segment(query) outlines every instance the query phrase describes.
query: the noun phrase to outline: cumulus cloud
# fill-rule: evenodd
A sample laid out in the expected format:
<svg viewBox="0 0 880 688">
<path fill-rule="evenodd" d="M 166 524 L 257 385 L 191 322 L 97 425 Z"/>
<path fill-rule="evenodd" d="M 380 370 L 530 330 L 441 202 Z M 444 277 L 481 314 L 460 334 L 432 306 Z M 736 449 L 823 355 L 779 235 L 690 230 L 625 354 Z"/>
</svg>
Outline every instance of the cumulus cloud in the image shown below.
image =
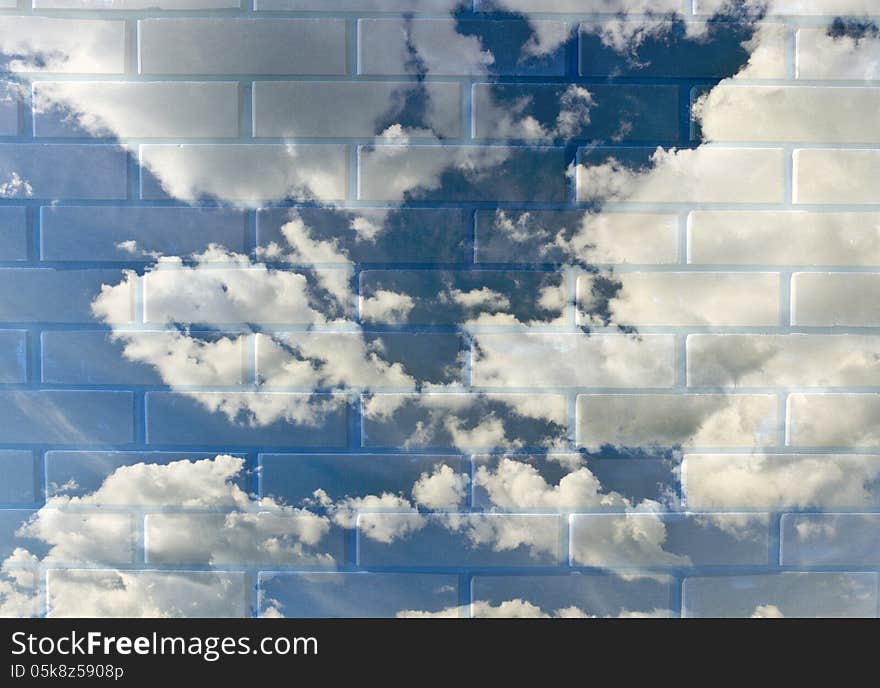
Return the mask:
<svg viewBox="0 0 880 688">
<path fill-rule="evenodd" d="M 402 610 L 395 615 L 399 618 L 463 618 L 470 615 L 474 618 L 599 618 L 574 605 L 549 611 L 546 611 L 539 606 L 527 600 L 516 598 L 495 604 L 481 600 L 474 601 L 470 606 L 451 607 L 437 611 L 413 610 Z M 671 614 L 669 609 L 656 609 L 645 611 L 631 611 L 624 609 L 619 612 L 616 618 L 668 618 Z"/>
</svg>

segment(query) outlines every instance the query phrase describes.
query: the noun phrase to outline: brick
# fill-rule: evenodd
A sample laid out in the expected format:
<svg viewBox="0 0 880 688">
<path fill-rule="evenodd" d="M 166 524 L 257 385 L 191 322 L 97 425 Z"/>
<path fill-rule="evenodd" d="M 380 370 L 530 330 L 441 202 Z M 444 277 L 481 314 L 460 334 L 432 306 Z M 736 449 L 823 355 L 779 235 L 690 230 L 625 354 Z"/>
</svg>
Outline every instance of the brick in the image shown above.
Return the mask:
<svg viewBox="0 0 880 688">
<path fill-rule="evenodd" d="M 221 263 L 214 266 L 193 270 L 173 266 L 148 272 L 143 279 L 145 304 L 144 318 L 147 323 L 167 324 L 178 323 L 203 324 L 211 326 L 252 324 L 281 325 L 323 323 L 331 315 L 329 305 L 326 319 L 321 306 L 308 303 L 309 282 L 300 272 L 270 271 L 259 265 L 252 267 L 227 267 L 228 263 Z M 263 297 L 253 298 L 261 293 Z"/>
<path fill-rule="evenodd" d="M 0 20 L 0 50 L 12 58 L 3 61 L 5 70 L 15 72 L 102 73 L 109 74 L 122 74 L 125 69 L 125 22 L 120 20 L 85 20 L 28 16 L 3 16 Z"/>
<path fill-rule="evenodd" d="M 244 572 L 172 571 L 157 571 L 149 570 L 129 571 L 90 569 L 49 569 L 46 575 L 49 612 L 50 617 L 115 617 L 119 618 L 164 617 L 232 618 L 247 616 L 247 587 Z"/>
<path fill-rule="evenodd" d="M 578 293 L 579 315 L 581 322 L 588 324 L 607 311 L 612 323 L 636 326 L 768 326 L 778 324 L 779 294 L 779 276 L 773 273 L 669 272 L 629 272 L 616 274 L 612 279 L 612 283 L 619 286 L 604 304 L 605 295 L 596 291 L 605 282 L 598 282 L 594 275 L 581 275 L 578 279 Z"/>
<path fill-rule="evenodd" d="M 173 349 L 168 332 L 139 330 L 136 334 L 119 332 L 123 338 L 114 340 L 106 331 L 47 331 L 42 333 L 42 382 L 56 384 L 143 385 L 166 385 L 157 367 L 125 357 L 124 351 L 127 341 L 133 341 L 137 347 L 155 347 L 156 358 Z M 212 341 L 225 336 L 231 341 L 224 353 L 222 365 L 213 365 L 210 374 L 210 384 L 228 386 L 242 385 L 244 381 L 245 354 L 244 343 L 234 335 L 192 332 L 192 338 L 201 341 Z M 179 386 L 182 376 L 178 374 L 177 379 L 169 380 Z M 184 384 L 194 382 L 187 379 Z"/>
<path fill-rule="evenodd" d="M 28 239 L 26 209 L 23 207 L 5 206 L 0 208 L 0 260 L 11 261 L 28 260 Z"/>
<path fill-rule="evenodd" d="M 87 510 L 80 504 L 73 511 L 48 505 L 40 508 L 39 512 L 10 511 L 0 510 L 0 550 L 4 559 L 17 547 L 40 551 L 51 543 L 52 554 L 47 557 L 53 566 L 89 565 L 124 565 L 133 563 L 134 547 L 134 517 L 128 513 Z M 36 524 L 35 533 L 20 532 L 28 523 Z"/>
<path fill-rule="evenodd" d="M 237 254 L 245 251 L 245 214 L 238 210 L 211 208 L 173 208 L 143 207 L 45 206 L 40 209 L 41 235 L 41 259 L 56 261 L 89 261 L 128 262 L 140 260 L 153 262 L 155 254 L 184 257 L 207 250 L 213 242 Z"/>
<path fill-rule="evenodd" d="M 119 284 L 122 280 L 122 271 L 94 269 L 60 270 L 45 268 L 0 268 L 0 320 L 14 322 L 96 323 L 96 319 L 91 310 L 91 305 L 101 291 L 102 284 Z M 121 308 L 115 311 L 120 320 L 130 320 L 130 313 L 124 315 Z"/>
<path fill-rule="evenodd" d="M 664 335 L 643 335 L 637 339 L 622 335 L 550 334 L 482 334 L 474 336 L 472 360 L 472 384 L 482 387 L 523 387 L 546 388 L 606 387 L 668 387 L 674 385 L 674 338 Z"/>
<path fill-rule="evenodd" d="M 34 129 L 36 137 L 73 137 L 110 136 L 122 138 L 226 138 L 238 136 L 238 83 L 227 82 L 104 82 L 67 81 L 63 82 L 36 82 L 33 88 L 35 102 Z"/>
<path fill-rule="evenodd" d="M 564 85 L 474 84 L 473 89 L 473 129 L 475 138 L 506 139 L 609 139 L 617 141 L 643 141 L 648 140 L 677 141 L 679 137 L 678 108 L 678 88 L 666 86 L 590 85 L 578 88 Z"/>
<path fill-rule="evenodd" d="M 368 333 L 323 333 L 309 332 L 257 337 L 257 376 L 265 388 L 330 388 L 343 385 L 373 389 L 409 387 L 416 384 L 461 384 L 462 369 L 460 337 L 452 334 Z"/>
<path fill-rule="evenodd" d="M 776 398 L 772 395 L 665 394 L 645 395 L 632 394 L 628 395 L 595 394 L 578 396 L 578 445 L 589 447 L 608 445 L 627 447 L 644 447 L 703 446 L 712 447 L 761 446 L 775 444 L 776 430 Z"/>
<path fill-rule="evenodd" d="M 407 612 L 458 615 L 458 579 L 457 575 L 396 573 L 316 573 L 312 574 L 261 572 L 259 576 L 260 613 L 265 616 L 282 616 L 294 618 L 385 618 L 403 615 Z"/>
<path fill-rule="evenodd" d="M 786 566 L 865 566 L 876 565 L 880 560 L 879 522 L 880 514 L 787 514 L 782 517 L 781 526 L 782 539 L 781 550 L 781 563 Z"/>
<path fill-rule="evenodd" d="M 708 565 L 742 566 L 766 564 L 768 559 L 769 533 L 769 519 L 767 515 L 755 514 L 713 514 L 709 515 L 637 513 L 622 514 L 575 514 L 570 517 L 571 538 L 570 555 L 572 565 L 608 568 L 685 568 Z"/>
<path fill-rule="evenodd" d="M 113 145 L 46 144 L 19 144 L 9 143 L 0 145 L 0 197 L 6 198 L 69 199 L 99 200 L 125 199 L 127 195 L 126 153 Z M 90 170 L 88 175 L 80 174 L 83 169 Z"/>
<path fill-rule="evenodd" d="M 718 146 L 701 146 L 693 149 L 620 148 L 614 149 L 600 147 L 579 150 L 577 173 L 577 196 L 580 201 L 618 201 L 646 203 L 778 203 L 783 201 L 784 151 L 768 148 L 725 148 Z M 748 169 L 750 174 L 731 177 L 730 169 Z"/>
<path fill-rule="evenodd" d="M 347 147 L 332 145 L 302 145 L 290 146 L 277 144 L 179 145 L 150 144 L 140 146 L 140 163 L 154 173 L 143 175 L 141 179 L 141 198 L 153 200 L 173 197 L 183 200 L 216 199 L 222 201 L 236 200 L 260 202 L 317 197 L 322 200 L 343 199 L 347 192 Z"/>
<path fill-rule="evenodd" d="M 444 464 L 460 475 L 465 472 L 465 462 L 460 455 L 418 455 L 359 453 L 351 454 L 279 454 L 260 455 L 260 495 L 291 505 L 298 505 L 312 499 L 316 490 L 323 489 L 332 500 L 340 500 L 347 496 L 389 493 L 404 495 L 409 500 L 415 484 L 423 474 L 431 475 Z"/>
<path fill-rule="evenodd" d="M 745 44 L 755 36 L 756 28 L 747 22 L 677 23 L 659 20 L 628 24 L 619 20 L 613 24 L 593 23 L 581 24 L 579 58 L 581 76 L 620 76 L 695 78 L 721 78 L 733 76 L 748 65 L 750 54 Z M 750 66 L 746 73 L 753 78 L 785 78 L 784 26 L 763 23 L 760 27 L 763 57 L 758 67 Z M 638 35 L 639 41 L 628 41 L 622 51 L 615 46 L 622 42 L 621 36 Z"/>
<path fill-rule="evenodd" d="M 636 452 L 633 459 L 628 455 L 604 457 L 585 457 L 579 454 L 554 454 L 478 455 L 473 457 L 473 506 L 479 510 L 509 511 L 536 509 L 593 512 L 622 512 L 645 500 L 665 501 L 665 496 L 678 489 L 678 467 L 661 459 L 646 458 Z M 590 485 L 590 490 L 569 489 L 576 485 Z"/>
<path fill-rule="evenodd" d="M 526 263 L 543 262 L 552 263 L 576 261 L 594 264 L 609 263 L 665 264 L 677 262 L 676 234 L 677 230 L 677 216 L 669 214 L 608 212 L 594 213 L 579 211 L 553 211 L 479 210 L 476 214 L 476 261 L 482 263 Z"/>
<path fill-rule="evenodd" d="M 561 445 L 565 436 L 566 404 L 564 396 L 549 394 L 438 394 L 425 393 L 418 395 L 376 394 L 364 401 L 364 447 L 440 448 L 463 447 L 481 449 L 500 447 L 552 447 Z"/>
<path fill-rule="evenodd" d="M 285 225 L 302 220 L 314 240 L 335 242 L 339 250 L 351 260 L 358 263 L 463 263 L 470 258 L 467 221 L 464 210 L 456 208 L 337 209 L 321 208 L 298 208 L 294 211 L 281 208 L 265 208 L 257 212 L 257 245 L 262 250 L 269 250 L 273 242 L 282 249 L 290 248 L 284 233 Z"/>
<path fill-rule="evenodd" d="M 786 572 L 758 575 L 699 577 L 687 577 L 683 584 L 683 615 L 689 617 L 807 617 L 877 617 L 877 573 Z"/>
<path fill-rule="evenodd" d="M 872 182 L 880 172 L 880 150 L 838 149 L 805 149 L 794 151 L 793 185 L 794 203 L 833 204 L 871 204 L 880 202 L 880 194 Z"/>
<path fill-rule="evenodd" d="M 265 565 L 302 568 L 329 568 L 341 563 L 344 545 L 342 534 L 337 530 L 334 537 L 322 536 L 317 543 L 311 541 L 320 527 L 321 518 L 315 514 L 297 514 L 290 511 L 274 513 L 269 511 L 257 513 L 240 511 L 228 513 L 172 513 L 150 514 L 146 517 L 145 534 L 148 562 L 155 565 L 187 565 L 242 566 Z"/>
<path fill-rule="evenodd" d="M 566 40 L 570 29 L 564 22 L 541 20 L 529 22 L 525 19 L 492 21 L 470 20 L 384 18 L 380 19 L 361 19 L 358 24 L 359 38 L 358 73 L 366 75 L 432 74 L 477 76 L 487 74 L 533 76 L 562 76 L 565 72 L 564 52 L 558 48 L 549 54 L 531 55 L 526 47 L 534 32 L 538 31 L 544 45 L 559 45 Z M 518 41 L 522 46 L 522 50 L 515 49 Z"/>
<path fill-rule="evenodd" d="M 421 82 L 382 83 L 377 82 L 258 82 L 253 87 L 254 109 L 254 134 L 258 137 L 327 137 L 336 138 L 381 136 L 391 125 L 402 124 L 412 138 L 456 138 L 461 136 L 461 88 L 456 83 Z"/>
<path fill-rule="evenodd" d="M 562 529 L 560 517 L 555 515 L 519 514 L 424 514 L 361 513 L 358 519 L 358 566 L 405 566 L 409 568 L 440 567 L 485 567 L 510 566 L 525 567 L 559 564 Z"/>
<path fill-rule="evenodd" d="M 60 492 L 71 497 L 83 497 L 98 491 L 109 477 L 119 470 L 142 464 L 147 467 L 161 466 L 180 461 L 194 462 L 215 459 L 217 453 L 195 452 L 113 451 L 65 451 L 54 450 L 45 452 L 45 479 L 48 495 L 52 496 Z M 180 505 L 180 497 L 160 489 L 156 491 L 143 491 L 138 494 L 139 506 L 151 506 Z M 247 491 L 248 485 L 243 472 L 227 479 L 229 483 Z M 127 506 L 123 503 L 110 506 Z"/>
<path fill-rule="evenodd" d="M 717 386 L 756 387 L 782 386 L 789 387 L 833 387 L 854 386 L 859 387 L 880 385 L 880 361 L 876 360 L 876 352 L 880 344 L 880 338 L 875 336 L 802 334 L 780 335 L 690 335 L 687 340 L 688 360 L 688 386 Z"/>
<path fill-rule="evenodd" d="M 866 111 L 873 111 L 880 107 L 880 91 L 870 87 L 802 87 L 720 85 L 713 88 L 702 106 L 701 130 L 704 137 L 713 141 L 773 142 L 872 143 L 880 141 L 880 125 L 872 118 L 863 116 Z M 805 112 L 821 113 L 821 116 L 804 117 Z M 742 115 L 744 110 L 750 114 L 746 119 Z"/>
<path fill-rule="evenodd" d="M 880 506 L 880 485 L 876 482 L 880 472 L 880 456 L 848 454 L 685 454 L 681 469 L 683 489 L 687 508 L 700 511 L 721 509 L 768 510 L 795 509 L 850 509 Z"/>
<path fill-rule="evenodd" d="M 869 212 L 759 211 L 695 211 L 688 215 L 688 262 L 698 264 L 785 265 L 875 265 L 880 263 L 880 239 L 875 229 L 880 220 L 880 214 Z"/>
<path fill-rule="evenodd" d="M 870 14 L 874 7 L 869 0 L 849 2 L 842 6 L 839 0 L 774 0 L 771 6 L 773 15 L 814 15 L 837 16 L 843 8 L 849 9 L 854 15 L 859 13 L 859 5 L 861 4 L 865 14 Z M 724 0 L 693 0 L 693 9 L 696 14 L 713 14 L 723 9 L 728 3 Z"/>
<path fill-rule="evenodd" d="M 880 444 L 876 420 L 880 415 L 880 394 L 816 394 L 799 393 L 788 396 L 788 443 L 793 446 L 810 447 L 872 447 Z"/>
<path fill-rule="evenodd" d="M 488 12 L 502 10 L 513 12 L 575 13 L 600 14 L 598 13 L 618 14 L 621 10 L 621 3 L 616 0 L 599 0 L 587 6 L 580 0 L 475 0 L 475 8 L 480 11 Z M 677 0 L 651 0 L 650 9 L 653 13 L 679 12 L 682 4 Z"/>
<path fill-rule="evenodd" d="M 5 331 L 0 331 L 0 383 L 23 383 L 27 381 L 27 333 L 23 331 Z"/>
<path fill-rule="evenodd" d="M 862 37 L 829 35 L 829 27 L 799 27 L 796 36 L 796 75 L 798 79 L 851 80 L 873 80 L 879 78 L 876 57 L 877 37 L 869 31 Z"/>
<path fill-rule="evenodd" d="M 149 444 L 187 444 L 229 446 L 264 446 L 343 447 L 347 445 L 347 406 L 343 399 L 329 395 L 289 394 L 280 393 L 196 392 L 188 394 L 172 392 L 148 392 L 147 397 L 147 435 Z"/>
<path fill-rule="evenodd" d="M 792 279 L 792 324 L 802 326 L 841 326 L 868 327 L 880 325 L 880 277 L 879 273 L 828 273 L 796 273 Z"/>
<path fill-rule="evenodd" d="M 362 271 L 360 279 L 360 315 L 364 321 L 374 323 L 433 325 L 470 323 L 508 325 L 519 323 L 558 325 L 564 320 L 565 278 L 562 273 L 501 271 L 372 271 Z"/>
<path fill-rule="evenodd" d="M 19 133 L 20 123 L 20 86 L 12 82 L 4 82 L 0 81 L 0 135 L 5 136 L 17 136 Z"/>
<path fill-rule="evenodd" d="M 384 201 L 418 200 L 461 201 L 561 202 L 566 198 L 566 163 L 564 150 L 557 148 L 507 148 L 496 146 L 419 146 L 384 145 L 359 148 L 360 186 L 358 196 L 361 200 Z M 539 186 L 532 183 L 536 176 L 543 181 Z"/>
<path fill-rule="evenodd" d="M 0 488 L 0 503 L 9 504 L 25 504 L 34 503 L 36 496 L 36 482 L 34 457 L 32 452 L 23 450 L 0 450 L 0 470 L 4 476 L 4 480 Z"/>
<path fill-rule="evenodd" d="M 241 0 L 111 0 L 109 4 L 106 0 L 33 0 L 33 7 L 43 9 L 123 10 L 151 10 L 156 9 L 171 10 L 239 9 Z"/>
<path fill-rule="evenodd" d="M 471 614 L 475 617 L 507 616 L 600 617 L 665 617 L 675 615 L 671 609 L 671 580 L 660 573 L 647 577 L 622 577 L 614 575 L 603 575 L 475 576 L 472 580 Z"/>
<path fill-rule="evenodd" d="M 139 50 L 140 72 L 144 74 L 305 74 L 325 75 L 346 74 L 346 30 L 344 21 L 336 19 L 187 19 L 148 19 L 139 21 Z"/>
<path fill-rule="evenodd" d="M 16 390 L 12 391 L 0 391 L 0 413 L 5 419 L 0 435 L 0 441 L 8 443 L 99 444 L 119 444 L 131 442 L 133 438 L 133 397 L 130 392 L 116 391 L 50 391 Z"/>
</svg>

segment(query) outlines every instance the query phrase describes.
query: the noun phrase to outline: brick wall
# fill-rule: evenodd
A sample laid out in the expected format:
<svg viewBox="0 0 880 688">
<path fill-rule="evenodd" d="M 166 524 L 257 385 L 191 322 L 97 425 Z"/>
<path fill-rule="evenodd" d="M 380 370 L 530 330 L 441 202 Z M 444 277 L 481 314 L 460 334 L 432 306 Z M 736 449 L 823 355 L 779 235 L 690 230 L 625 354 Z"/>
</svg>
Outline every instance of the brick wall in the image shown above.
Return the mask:
<svg viewBox="0 0 880 688">
<path fill-rule="evenodd" d="M 596 38 L 614 17 L 615 2 L 510 0 L 506 8 L 528 14 L 534 35 L 561 38 L 559 49 L 526 59 L 505 46 L 525 20 L 480 0 L 453 18 L 444 0 L 149 0 L 18 0 L 0 8 L 0 40 L 9 86 L 0 106 L 0 505 L 0 552 L 43 547 L 37 561 L 15 564 L 42 580 L 30 611 L 51 613 L 385 615 L 412 610 L 470 613 L 577 609 L 597 614 L 876 616 L 878 600 L 880 461 L 878 446 L 880 289 L 877 190 L 879 167 L 876 76 L 855 57 L 833 57 L 828 29 L 840 7 L 832 0 L 778 1 L 762 21 L 761 63 L 737 81 L 716 85 L 746 64 L 744 22 L 690 29 L 709 38 L 645 41 L 651 60 L 628 60 Z M 306 512 L 275 513 L 253 499 L 241 512 L 252 530 L 230 531 L 230 502 L 203 509 L 197 501 L 164 504 L 160 492 L 127 504 L 122 492 L 96 506 L 86 498 L 117 470 L 230 454 L 245 462 L 228 480 L 263 498 L 301 505 L 330 479 L 337 496 L 404 494 L 442 464 L 471 479 L 456 518 L 444 512 L 424 520 L 400 505 L 328 525 L 320 556 L 239 546 L 235 537 L 300 537 L 312 522 Z M 255 305 L 212 313 L 210 298 L 218 274 L 258 268 L 220 265 L 203 274 L 152 268 L 155 253 L 185 257 L 216 244 L 255 260 L 282 235 L 292 207 L 331 235 L 349 260 L 317 259 L 307 266 L 322 279 L 351 270 L 351 298 L 336 321 L 256 294 Z M 127 342 L 164 342 L 174 321 L 228 342 L 221 368 L 172 384 L 160 368 L 123 354 Z M 292 372 L 284 345 L 338 350 L 375 338 L 423 383 L 416 390 L 362 364 L 339 383 Z M 568 502 L 503 500 L 489 488 L 510 456 L 523 477 L 564 492 L 584 465 L 618 497 Z M 515 103 L 558 103 L 574 83 L 591 93 L 590 122 L 577 133 L 508 120 Z M 35 513 L 57 533 L 104 534 L 115 546 L 78 559 L 47 531 L 14 534 Z M 169 605 L 51 602 L 85 584 L 133 597 L 149 587 Z M 388 108 L 415 85 L 430 96 L 406 140 L 376 138 L 407 107 Z M 266 423 L 238 422 L 223 410 L 249 407 L 254 394 L 281 408 L 327 407 L 313 423 L 287 411 Z M 647 180 L 623 196 L 598 185 L 595 169 L 611 156 Z M 374 242 L 357 237 L 340 208 L 360 214 L 393 209 L 395 226 Z M 574 261 L 553 232 L 596 210 L 600 225 Z M 665 0 L 650 8 L 679 14 L 683 23 L 707 22 L 721 2 Z M 92 308 L 104 285 L 119 285 L 128 269 L 140 274 L 104 323 Z M 455 177 L 411 190 L 408 173 L 437 167 Z M 479 37 L 493 59 L 465 54 L 449 32 Z M 679 165 L 656 160 L 646 167 L 657 146 L 680 149 Z M 498 211 L 529 229 L 525 238 L 503 230 Z M 699 128 L 691 116 L 695 100 L 711 91 Z M 304 177 L 321 188 L 315 197 L 296 197 Z M 215 591 L 215 606 L 190 604 L 206 588 Z M 473 160 L 496 160 L 485 174 L 467 172 Z M 655 549 L 640 546 L 658 526 L 665 533 Z M 388 307 L 389 293 L 409 295 L 406 308 Z M 412 44 L 417 44 L 422 73 L 413 78 Z M 72 115 L 93 107 L 101 124 Z M 596 296 L 608 282 L 615 286 L 603 306 Z M 157 171 L 197 170 L 183 180 Z M 645 23 L 644 6 L 623 22 Z M 202 545 L 175 541 L 184 531 Z"/>
</svg>

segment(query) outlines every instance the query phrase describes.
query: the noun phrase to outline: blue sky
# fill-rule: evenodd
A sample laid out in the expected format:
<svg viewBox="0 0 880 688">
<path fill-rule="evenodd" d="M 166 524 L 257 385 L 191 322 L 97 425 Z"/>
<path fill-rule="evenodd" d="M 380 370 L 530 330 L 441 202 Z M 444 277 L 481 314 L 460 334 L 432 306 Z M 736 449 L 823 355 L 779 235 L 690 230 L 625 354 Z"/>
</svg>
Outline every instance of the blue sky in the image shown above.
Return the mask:
<svg viewBox="0 0 880 688">
<path fill-rule="evenodd" d="M 218 0 L 119 1 L 66 0 L 44 11 L 0 9 L 0 139 L 0 613 L 12 616 L 876 616 L 878 600 L 877 512 L 880 501 L 879 311 L 876 122 L 878 33 L 866 0 L 756 0 L 685 3 L 674 0 L 411 0 L 293 0 L 236 9 Z"/>
</svg>

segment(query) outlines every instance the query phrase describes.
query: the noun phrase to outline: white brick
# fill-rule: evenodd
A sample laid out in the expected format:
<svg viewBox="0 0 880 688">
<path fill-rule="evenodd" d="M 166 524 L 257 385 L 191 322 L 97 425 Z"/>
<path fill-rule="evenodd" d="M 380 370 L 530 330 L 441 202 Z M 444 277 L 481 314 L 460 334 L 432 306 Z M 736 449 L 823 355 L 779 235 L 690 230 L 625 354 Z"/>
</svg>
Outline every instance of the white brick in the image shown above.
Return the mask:
<svg viewBox="0 0 880 688">
<path fill-rule="evenodd" d="M 606 444 L 628 447 L 677 446 L 736 447 L 764 446 L 776 444 L 776 397 L 772 395 L 702 395 L 695 394 L 616 395 L 579 395 L 577 403 L 577 443 L 592 450 Z"/>
<path fill-rule="evenodd" d="M 330 19 L 148 19 L 139 21 L 139 44 L 140 72 L 146 74 L 344 74 L 346 70 L 346 29 L 344 20 Z"/>
<path fill-rule="evenodd" d="M 880 89 L 867 87 L 803 87 L 718 85 L 701 102 L 701 124 L 703 137 L 710 141 L 854 143 L 873 143 L 880 140 L 880 120 L 874 115 L 880 107 Z"/>
<path fill-rule="evenodd" d="M 773 325 L 778 324 L 779 276 L 773 273 L 647 272 L 618 273 L 613 278 L 621 283 L 622 287 L 608 303 L 612 324 L 640 326 L 750 326 Z M 596 323 L 588 316 L 593 304 L 592 286 L 595 278 L 591 275 L 581 275 L 578 280 L 579 317 L 583 324 Z"/>
<path fill-rule="evenodd" d="M 691 149 L 646 151 L 645 162 L 651 161 L 649 169 L 635 170 L 622 165 L 613 149 L 596 149 L 590 153 L 590 162 L 577 165 L 577 194 L 580 201 L 612 201 L 658 203 L 775 203 L 783 201 L 784 158 L 783 151 L 775 149 L 726 148 L 711 146 L 701 146 Z M 593 162 L 599 152 L 605 156 L 604 160 Z M 731 170 L 739 170 L 739 174 L 731 174 Z"/>
<path fill-rule="evenodd" d="M 880 273 L 797 273 L 792 278 L 792 324 L 804 326 L 844 326 L 863 327 L 880 326 Z"/>
<path fill-rule="evenodd" d="M 167 196 L 188 200 L 210 197 L 226 200 L 264 201 L 309 198 L 332 200 L 345 198 L 347 191 L 347 147 L 334 145 L 233 144 L 225 145 L 192 145 L 151 144 L 140 146 L 140 160 L 158 180 L 142 179 L 142 196 L 146 198 L 163 198 Z"/>
<path fill-rule="evenodd" d="M 122 73 L 125 69 L 125 23 L 121 21 L 97 20 L 78 20 L 29 16 L 2 16 L 0 20 L 0 52 L 12 58 L 4 66 L 4 70 L 15 72 L 111 73 Z"/>
<path fill-rule="evenodd" d="M 404 107 L 407 94 L 423 88 L 427 106 L 422 121 L 411 126 L 413 138 L 432 137 L 458 137 L 461 132 L 461 92 L 458 84 L 438 83 L 311 82 L 290 83 L 278 82 L 259 82 L 254 84 L 254 131 L 256 136 L 273 137 L 303 136 L 308 137 L 370 137 L 382 134 L 385 128 L 398 121 L 397 116 Z"/>
<path fill-rule="evenodd" d="M 735 386 L 746 387 L 789 386 L 796 387 L 867 386 L 880 385 L 880 336 L 795 334 L 787 335 L 702 334 L 689 336 L 687 340 L 688 386 Z"/>
<path fill-rule="evenodd" d="M 118 137 L 234 137 L 238 135 L 238 84 L 227 82 L 158 82 L 144 83 L 67 81 L 63 82 L 38 82 L 33 85 L 36 106 L 35 127 L 37 136 L 78 136 L 77 127 L 93 135 L 112 135 Z"/>
<path fill-rule="evenodd" d="M 788 443 L 793 446 L 814 447 L 872 447 L 880 445 L 880 394 L 791 394 L 788 400 Z"/>
<path fill-rule="evenodd" d="M 472 381 L 474 385 L 490 387 L 526 387 L 549 388 L 585 387 L 668 387 L 674 383 L 674 337 L 665 335 L 645 335 L 637 338 L 623 335 L 611 335 L 510 333 L 506 334 L 487 334 L 475 336 L 472 366 Z"/>
<path fill-rule="evenodd" d="M 781 211 L 696 211 L 688 215 L 688 262 L 696 264 L 743 265 L 880 265 L 880 213 Z"/>
<path fill-rule="evenodd" d="M 880 150 L 834 149 L 803 149 L 794 152 L 794 201 L 798 203 L 832 204 L 851 203 L 880 203 Z"/>
<path fill-rule="evenodd" d="M 853 80 L 875 80 L 880 78 L 880 64 L 877 59 L 880 48 L 880 38 L 869 33 L 857 39 L 849 36 L 828 36 L 828 28 L 823 26 L 818 28 L 806 27 L 798 30 L 796 40 L 797 44 L 796 73 L 798 79 Z"/>
<path fill-rule="evenodd" d="M 376 11 L 385 12 L 442 12 L 452 10 L 459 4 L 459 0 L 255 0 L 255 9 L 260 10 L 318 11 L 327 12 L 355 12 L 359 11 L 370 12 Z"/>
<path fill-rule="evenodd" d="M 682 480 L 687 508 L 696 510 L 733 509 L 834 509 L 871 507 L 880 505 L 880 455 L 784 454 L 686 454 L 682 464 Z"/>
</svg>

